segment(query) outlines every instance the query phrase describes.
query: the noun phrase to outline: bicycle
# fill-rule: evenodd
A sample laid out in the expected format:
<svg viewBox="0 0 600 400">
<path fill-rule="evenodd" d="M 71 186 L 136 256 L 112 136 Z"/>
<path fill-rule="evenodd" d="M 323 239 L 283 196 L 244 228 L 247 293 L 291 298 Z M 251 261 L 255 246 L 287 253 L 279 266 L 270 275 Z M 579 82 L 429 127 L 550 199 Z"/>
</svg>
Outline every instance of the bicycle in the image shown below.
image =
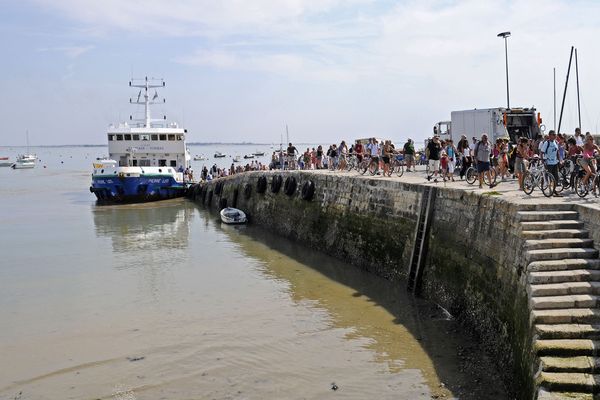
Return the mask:
<svg viewBox="0 0 600 400">
<path fill-rule="evenodd" d="M 404 171 L 404 162 L 403 158 L 399 155 L 397 155 L 390 160 L 390 177 L 392 173 L 393 173 L 400 177 L 403 175 Z"/>
<path fill-rule="evenodd" d="M 530 195 L 537 185 L 546 197 L 550 197 L 555 193 L 556 185 L 556 181 L 553 175 L 548 172 L 541 160 L 535 159 L 531 161 L 529 170 L 524 173 L 523 182 L 523 190 L 525 194 Z"/>
<path fill-rule="evenodd" d="M 585 171 L 582 167 L 580 172 L 575 178 L 575 184 L 574 188 L 577 195 L 582 198 L 586 197 L 589 192 L 593 193 L 596 198 L 600 195 L 600 175 L 597 170 L 589 176 L 587 184 L 584 182 L 585 178 Z M 600 158 L 596 156 L 596 164 L 600 159 Z M 579 161 L 577 164 L 579 165 Z"/>
<path fill-rule="evenodd" d="M 476 166 L 470 166 L 465 173 L 465 179 L 468 184 L 472 185 L 477 181 L 479 177 L 479 173 Z M 496 170 L 490 167 L 489 173 L 491 179 L 488 179 L 487 173 L 483 172 L 483 179 L 485 184 L 491 187 L 495 184 L 497 177 Z"/>
</svg>

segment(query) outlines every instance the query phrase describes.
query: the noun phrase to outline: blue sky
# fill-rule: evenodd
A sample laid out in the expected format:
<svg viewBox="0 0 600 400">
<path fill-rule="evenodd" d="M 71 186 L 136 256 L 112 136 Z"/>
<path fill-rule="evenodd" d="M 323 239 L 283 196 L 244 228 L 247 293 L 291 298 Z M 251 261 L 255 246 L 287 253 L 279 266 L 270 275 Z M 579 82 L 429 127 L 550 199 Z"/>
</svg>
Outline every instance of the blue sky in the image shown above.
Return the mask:
<svg viewBox="0 0 600 400">
<path fill-rule="evenodd" d="M 579 48 L 583 130 L 596 131 L 600 123 L 599 78 L 595 72 L 600 61 L 596 40 L 600 35 L 600 1 L 486 1 L 262 0 L 181 1 L 135 0 L 82 1 L 78 0 L 33 0 L 29 1 L 0 1 L 0 50 L 3 56 L 0 66 L 3 94 L 0 98 L 0 114 L 5 126 L 0 132 L 0 145 L 23 145 L 25 129 L 29 130 L 31 144 L 104 144 L 107 124 L 126 119 L 137 110 L 126 102 L 137 93 L 126 86 L 130 77 L 156 76 L 166 79 L 166 104 L 155 111 L 186 125 L 191 141 L 244 141 L 277 142 L 288 123 L 292 140 L 299 142 L 330 142 L 374 135 L 397 140 L 428 137 L 435 121 L 449 119 L 451 110 L 505 106 L 504 44 L 495 34 L 509 29 L 514 34 L 509 40 L 511 106 L 537 106 L 548 127 L 552 127 L 552 68 L 556 66 L 558 91 L 561 95 L 571 44 Z M 567 99 L 562 131 L 572 132 L 577 124 L 574 84 Z"/>
</svg>

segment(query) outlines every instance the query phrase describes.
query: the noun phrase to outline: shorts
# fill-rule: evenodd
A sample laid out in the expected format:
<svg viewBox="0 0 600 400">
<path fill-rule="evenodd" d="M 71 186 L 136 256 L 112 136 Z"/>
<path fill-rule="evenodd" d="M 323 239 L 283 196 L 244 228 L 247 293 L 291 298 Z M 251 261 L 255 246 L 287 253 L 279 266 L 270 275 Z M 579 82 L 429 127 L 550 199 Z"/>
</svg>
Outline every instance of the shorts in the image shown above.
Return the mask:
<svg viewBox="0 0 600 400">
<path fill-rule="evenodd" d="M 390 163 L 390 157 L 388 156 L 382 156 L 382 160 L 384 164 L 389 165 Z"/>
<path fill-rule="evenodd" d="M 524 173 L 526 169 L 525 166 L 523 159 L 521 157 L 517 157 L 515 160 L 515 163 L 514 167 L 515 173 Z"/>
<path fill-rule="evenodd" d="M 490 170 L 490 163 L 488 162 L 477 161 L 477 167 L 478 173 L 480 173 L 485 172 Z"/>
<path fill-rule="evenodd" d="M 438 171 L 440 166 L 440 160 L 431 160 L 430 158 L 429 163 L 429 167 L 430 171 Z"/>
<path fill-rule="evenodd" d="M 405 157 L 404 157 L 407 163 L 414 163 L 414 155 L 412 154 L 406 154 Z"/>
<path fill-rule="evenodd" d="M 590 166 L 590 159 L 583 158 L 579 158 L 578 162 L 580 166 L 586 168 L 584 167 Z"/>
</svg>

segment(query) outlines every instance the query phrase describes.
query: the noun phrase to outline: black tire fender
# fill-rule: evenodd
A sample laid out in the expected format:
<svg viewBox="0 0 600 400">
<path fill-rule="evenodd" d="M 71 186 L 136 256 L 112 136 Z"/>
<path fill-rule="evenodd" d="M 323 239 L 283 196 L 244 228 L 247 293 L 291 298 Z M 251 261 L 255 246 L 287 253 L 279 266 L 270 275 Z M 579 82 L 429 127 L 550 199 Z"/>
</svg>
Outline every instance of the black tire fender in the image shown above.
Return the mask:
<svg viewBox="0 0 600 400">
<path fill-rule="evenodd" d="M 272 178 L 271 185 L 271 191 L 274 193 L 278 193 L 282 185 L 282 183 L 283 179 L 281 175 L 276 175 Z"/>
<path fill-rule="evenodd" d="M 258 178 L 256 192 L 257 190 L 257 193 L 261 194 L 265 192 L 267 187 L 267 180 L 266 176 L 263 175 Z"/>
<path fill-rule="evenodd" d="M 301 192 L 301 198 L 304 200 L 310 201 L 314 197 L 315 189 L 315 185 L 313 181 L 311 180 L 307 180 L 302 187 Z"/>
<path fill-rule="evenodd" d="M 222 193 L 223 187 L 223 183 L 224 182 L 220 181 L 216 183 L 214 190 L 214 194 L 216 195 L 220 195 Z"/>
<path fill-rule="evenodd" d="M 291 196 L 295 193 L 297 186 L 297 182 L 295 177 L 291 176 L 290 176 L 286 178 L 284 185 L 284 193 L 289 196 Z"/>
</svg>

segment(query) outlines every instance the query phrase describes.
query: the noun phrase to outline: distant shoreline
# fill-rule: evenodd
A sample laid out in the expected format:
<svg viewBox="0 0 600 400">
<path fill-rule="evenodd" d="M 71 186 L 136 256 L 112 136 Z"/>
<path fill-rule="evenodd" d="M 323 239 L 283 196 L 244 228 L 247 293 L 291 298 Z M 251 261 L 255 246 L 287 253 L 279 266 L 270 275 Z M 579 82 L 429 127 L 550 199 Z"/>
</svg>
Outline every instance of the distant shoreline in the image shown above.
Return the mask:
<svg viewBox="0 0 600 400">
<path fill-rule="evenodd" d="M 233 143 L 225 142 L 191 142 L 186 144 L 190 146 L 224 145 L 228 145 L 245 146 L 249 145 L 258 146 L 275 146 L 275 144 L 269 143 L 238 142 L 231 142 Z M 28 147 L 35 148 L 57 148 L 80 147 L 107 147 L 107 144 L 66 144 L 62 145 L 31 145 Z M 28 146 L 22 145 L 0 145 L 1 148 L 24 148 Z M 312 143 L 301 142 L 299 143 L 295 143 L 295 145 L 312 145 L 316 143 Z"/>
</svg>

